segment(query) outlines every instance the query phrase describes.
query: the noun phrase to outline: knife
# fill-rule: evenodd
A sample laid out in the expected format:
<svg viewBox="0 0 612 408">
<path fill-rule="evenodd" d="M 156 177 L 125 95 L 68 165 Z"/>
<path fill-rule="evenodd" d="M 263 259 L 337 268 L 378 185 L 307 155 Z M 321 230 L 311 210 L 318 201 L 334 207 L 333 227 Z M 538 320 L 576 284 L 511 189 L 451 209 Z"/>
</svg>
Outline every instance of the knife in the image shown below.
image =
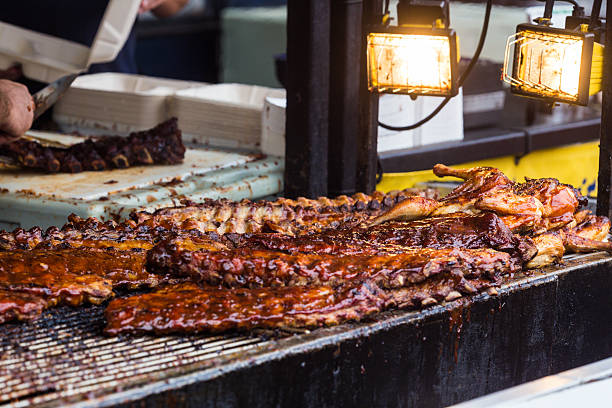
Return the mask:
<svg viewBox="0 0 612 408">
<path fill-rule="evenodd" d="M 79 74 L 69 74 L 53 82 L 32 96 L 35 103 L 34 119 L 38 118 L 43 113 L 57 101 L 65 92 L 67 90 L 78 75 Z"/>
</svg>

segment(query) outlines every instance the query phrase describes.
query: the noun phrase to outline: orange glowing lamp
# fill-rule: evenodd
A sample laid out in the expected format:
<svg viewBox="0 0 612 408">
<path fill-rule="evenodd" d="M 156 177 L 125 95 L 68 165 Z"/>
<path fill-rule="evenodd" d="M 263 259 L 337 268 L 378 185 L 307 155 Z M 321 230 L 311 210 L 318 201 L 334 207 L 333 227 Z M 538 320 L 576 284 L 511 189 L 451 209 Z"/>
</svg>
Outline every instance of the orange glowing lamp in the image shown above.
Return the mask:
<svg viewBox="0 0 612 408">
<path fill-rule="evenodd" d="M 367 42 L 367 55 L 368 83 L 370 92 L 414 95 L 445 96 L 455 96 L 458 92 L 457 80 L 458 72 L 458 41 L 454 30 L 446 28 L 402 27 L 387 27 L 377 32 L 373 32 L 368 35 Z"/>
<path fill-rule="evenodd" d="M 587 26 L 583 25 L 580 30 L 559 29 L 541 25 L 523 24 L 517 26 L 517 32 L 508 39 L 506 49 L 503 73 L 503 80 L 510 84 L 512 93 L 554 102 L 562 102 L 587 106 L 589 97 L 601 90 L 603 64 L 603 45 L 594 42 L 594 34 L 587 32 Z"/>
</svg>

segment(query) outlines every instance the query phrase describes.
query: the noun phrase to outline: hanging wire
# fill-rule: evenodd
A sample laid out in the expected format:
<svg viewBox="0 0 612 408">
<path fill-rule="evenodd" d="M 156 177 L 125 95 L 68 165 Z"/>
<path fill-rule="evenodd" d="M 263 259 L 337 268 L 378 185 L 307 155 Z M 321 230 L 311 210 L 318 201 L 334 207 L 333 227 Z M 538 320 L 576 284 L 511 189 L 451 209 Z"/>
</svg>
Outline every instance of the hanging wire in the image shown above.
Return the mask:
<svg viewBox="0 0 612 408">
<path fill-rule="evenodd" d="M 458 81 L 458 86 L 461 87 L 472 70 L 476 63 L 482 51 L 485 41 L 488 29 L 492 5 L 492 0 L 487 0 L 485 14 L 479 40 L 476 50 L 470 62 L 463 73 L 461 75 Z M 443 101 L 427 116 L 414 124 L 406 126 L 394 126 L 385 124 L 379 121 L 378 124 L 383 128 L 394 131 L 403 131 L 412 130 L 421 126 L 426 123 L 438 114 L 446 105 L 450 101 L 451 97 L 445 97 Z"/>
</svg>

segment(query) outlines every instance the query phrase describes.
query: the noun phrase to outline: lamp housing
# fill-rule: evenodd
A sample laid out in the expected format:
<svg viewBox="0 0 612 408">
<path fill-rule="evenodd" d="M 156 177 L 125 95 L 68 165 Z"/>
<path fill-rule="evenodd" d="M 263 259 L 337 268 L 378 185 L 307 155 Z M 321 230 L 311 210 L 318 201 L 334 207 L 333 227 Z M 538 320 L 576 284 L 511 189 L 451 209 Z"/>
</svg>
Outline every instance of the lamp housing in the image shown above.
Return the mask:
<svg viewBox="0 0 612 408">
<path fill-rule="evenodd" d="M 455 96 L 459 92 L 457 83 L 459 54 L 458 49 L 458 40 L 454 30 L 446 28 L 428 27 L 402 27 L 391 26 L 381 27 L 369 33 L 367 40 L 367 51 L 368 87 L 371 92 L 414 95 L 443 96 Z"/>
<path fill-rule="evenodd" d="M 505 55 L 503 73 L 503 80 L 511 85 L 511 93 L 552 102 L 561 102 L 586 106 L 590 96 L 600 91 L 603 65 L 603 46 L 594 42 L 594 34 L 587 31 L 584 25 L 577 30 L 562 29 L 541 25 L 519 24 L 515 34 L 508 38 Z"/>
</svg>

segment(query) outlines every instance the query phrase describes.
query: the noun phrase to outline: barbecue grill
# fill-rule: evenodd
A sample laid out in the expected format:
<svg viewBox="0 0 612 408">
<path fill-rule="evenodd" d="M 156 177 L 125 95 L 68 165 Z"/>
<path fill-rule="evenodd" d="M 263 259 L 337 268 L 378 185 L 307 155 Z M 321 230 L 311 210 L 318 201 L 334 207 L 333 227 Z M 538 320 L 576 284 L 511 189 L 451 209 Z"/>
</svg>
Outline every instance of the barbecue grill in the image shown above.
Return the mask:
<svg viewBox="0 0 612 408">
<path fill-rule="evenodd" d="M 63 308 L 47 311 L 44 317 L 31 324 L 8 324 L 0 327 L 0 406 L 22 407 L 27 405 L 88 407 L 93 406 L 241 406 L 258 407 L 281 406 L 437 406 L 455 403 L 609 356 L 612 345 L 609 330 L 612 325 L 610 288 L 612 284 L 612 257 L 600 253 L 565 256 L 563 266 L 518 276 L 500 288 L 497 297 L 484 294 L 415 312 L 399 311 L 384 313 L 371 320 L 308 332 L 260 332 L 250 336 L 238 334 L 207 336 L 125 337 L 109 338 L 102 336 L 103 307 Z"/>
<path fill-rule="evenodd" d="M 612 257 L 602 253 L 565 256 L 563 265 L 516 276 L 493 295 L 485 293 L 413 312 L 393 311 L 382 313 L 369 320 L 311 331 L 216 335 L 109 338 L 102 336 L 103 306 L 52 309 L 33 324 L 7 324 L 0 327 L 0 406 L 153 406 L 238 406 L 261 407 L 277 406 L 308 407 L 355 406 L 437 406 L 451 404 L 611 356 L 612 300 Z M 346 58 L 333 59 L 332 65 L 364 58 L 363 48 L 345 46 L 363 35 L 359 24 L 343 24 L 334 27 L 336 40 L 329 44 L 330 21 L 362 21 L 363 27 L 375 20 L 382 0 L 335 2 L 330 16 L 330 2 L 318 0 L 289 0 L 288 49 L 289 62 L 285 191 L 289 195 L 324 195 L 329 192 L 372 191 L 376 172 L 376 98 L 368 93 L 364 75 L 359 86 L 358 130 L 348 125 L 355 112 L 341 115 L 350 119 L 338 124 L 335 143 L 329 143 L 329 107 L 354 104 L 340 82 L 334 82 L 335 92 L 330 92 L 330 71 L 342 78 L 343 73 L 330 68 L 329 51 L 347 50 Z M 609 213 L 611 154 L 602 154 L 599 213 Z M 606 123 L 612 116 L 608 82 L 605 94 L 602 147 L 605 152 L 612 138 Z M 347 174 L 357 173 L 330 184 L 328 174 Z"/>
</svg>

